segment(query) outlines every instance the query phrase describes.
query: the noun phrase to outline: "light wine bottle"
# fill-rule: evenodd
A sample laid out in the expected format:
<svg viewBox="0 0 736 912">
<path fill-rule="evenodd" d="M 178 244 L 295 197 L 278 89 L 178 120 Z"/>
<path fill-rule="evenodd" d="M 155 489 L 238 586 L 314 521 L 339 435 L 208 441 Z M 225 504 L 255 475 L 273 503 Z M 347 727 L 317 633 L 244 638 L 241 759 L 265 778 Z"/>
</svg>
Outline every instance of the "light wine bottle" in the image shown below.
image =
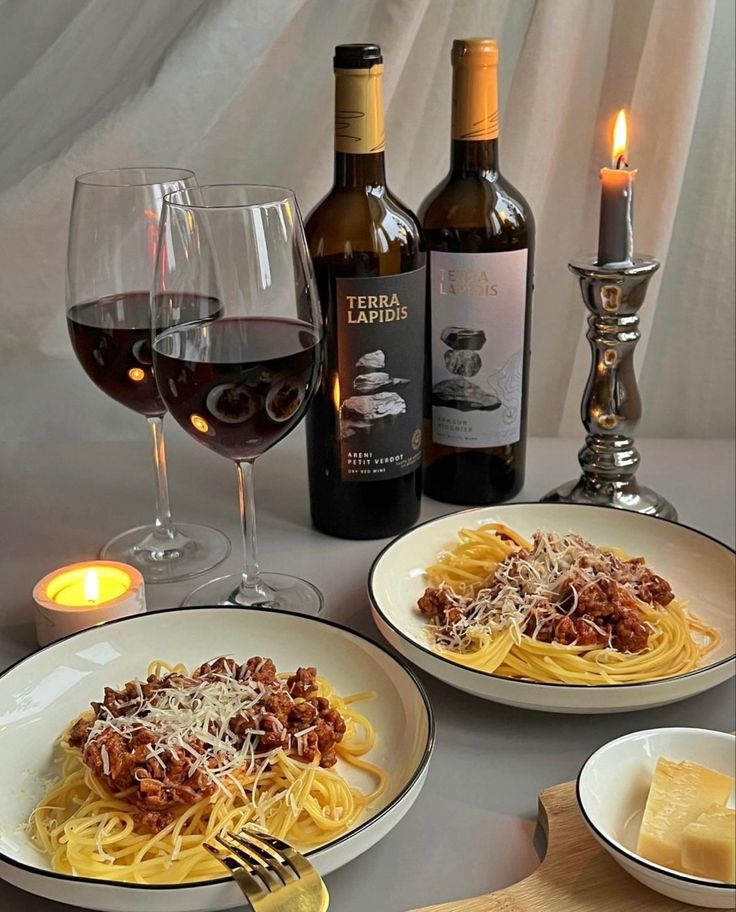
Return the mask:
<svg viewBox="0 0 736 912">
<path fill-rule="evenodd" d="M 450 174 L 428 197 L 420 211 L 429 258 L 429 308 L 427 326 L 427 352 L 430 365 L 424 439 L 424 491 L 442 502 L 467 505 L 491 504 L 506 500 L 518 493 L 524 482 L 529 349 L 533 276 L 534 221 L 527 202 L 500 173 L 498 153 L 499 126 L 497 80 L 498 49 L 492 38 L 455 39 L 452 49 L 453 81 L 452 146 Z"/>
<path fill-rule="evenodd" d="M 415 523 L 419 513 L 421 490 L 426 284 L 425 255 L 417 218 L 388 190 L 385 177 L 382 84 L 383 62 L 380 48 L 373 44 L 339 45 L 335 50 L 335 174 L 333 187 L 309 216 L 305 228 L 316 275 L 325 324 L 324 372 L 306 420 L 311 511 L 313 524 L 323 532 L 343 538 L 368 539 L 393 535 Z"/>
</svg>

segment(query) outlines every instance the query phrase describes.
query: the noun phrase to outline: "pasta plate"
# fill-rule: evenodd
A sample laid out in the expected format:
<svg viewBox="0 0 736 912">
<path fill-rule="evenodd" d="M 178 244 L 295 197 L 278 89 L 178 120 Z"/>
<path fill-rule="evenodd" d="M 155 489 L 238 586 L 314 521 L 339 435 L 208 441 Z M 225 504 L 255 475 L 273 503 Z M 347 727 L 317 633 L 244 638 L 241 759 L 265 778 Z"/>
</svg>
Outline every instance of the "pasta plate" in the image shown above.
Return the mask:
<svg viewBox="0 0 736 912">
<path fill-rule="evenodd" d="M 677 701 L 707 690 L 732 677 L 735 669 L 734 592 L 735 553 L 722 543 L 686 526 L 627 511 L 591 506 L 529 503 L 470 509 L 444 516 L 417 527 L 397 538 L 379 554 L 370 572 L 368 587 L 374 620 L 386 639 L 405 657 L 446 683 L 483 698 L 524 708 L 567 713 L 604 713 L 644 709 Z M 719 630 L 721 641 L 696 670 L 668 677 L 625 684 L 597 685 L 550 683 L 504 677 L 459 663 L 435 650 L 427 622 L 417 609 L 417 601 L 428 585 L 425 570 L 456 543 L 460 529 L 476 529 L 489 523 L 502 523 L 529 539 L 539 529 L 565 534 L 573 533 L 603 548 L 611 547 L 645 559 L 648 566 L 670 582 L 679 600 L 684 600 L 703 621 Z"/>
<path fill-rule="evenodd" d="M 3 758 L 3 799 L 0 805 L 0 876 L 26 891 L 75 906 L 111 912 L 207 912 L 242 906 L 242 895 L 229 876 L 181 885 L 139 884 L 58 874 L 31 841 L 25 822 L 52 779 L 59 735 L 104 689 L 143 676 L 152 659 L 184 663 L 191 668 L 220 654 L 244 660 L 255 654 L 268 656 L 284 671 L 312 664 L 343 694 L 371 691 L 376 695 L 360 705 L 377 734 L 376 743 L 365 758 L 382 767 L 388 776 L 386 789 L 348 832 L 307 854 L 321 874 L 327 874 L 361 854 L 388 833 L 411 807 L 425 781 L 434 740 L 434 724 L 427 698 L 415 676 L 383 648 L 352 631 L 326 620 L 266 610 L 214 607 L 157 611 L 103 625 L 66 638 L 24 659 L 0 676 L 0 748 Z M 353 787 L 365 788 L 361 770 L 338 770 Z"/>
</svg>

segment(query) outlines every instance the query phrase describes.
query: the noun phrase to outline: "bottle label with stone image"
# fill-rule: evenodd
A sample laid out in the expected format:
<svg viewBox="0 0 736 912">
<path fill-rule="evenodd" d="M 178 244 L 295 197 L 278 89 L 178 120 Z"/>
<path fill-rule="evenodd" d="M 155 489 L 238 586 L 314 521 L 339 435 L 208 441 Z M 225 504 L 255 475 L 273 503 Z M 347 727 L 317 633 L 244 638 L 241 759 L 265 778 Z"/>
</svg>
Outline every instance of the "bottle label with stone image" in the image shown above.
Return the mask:
<svg viewBox="0 0 736 912">
<path fill-rule="evenodd" d="M 524 351 L 527 263 L 528 250 L 475 253 L 430 251 L 431 297 L 431 371 L 432 438 L 435 443 L 453 447 L 488 448 L 513 444 L 520 440 Z"/>
<path fill-rule="evenodd" d="M 376 481 L 396 478 L 416 470 L 421 463 L 426 269 L 422 268 L 410 272 L 388 276 L 336 278 L 337 348 L 337 374 L 326 379 L 332 386 L 333 401 L 338 412 L 338 430 L 342 480 L 347 481 Z"/>
</svg>

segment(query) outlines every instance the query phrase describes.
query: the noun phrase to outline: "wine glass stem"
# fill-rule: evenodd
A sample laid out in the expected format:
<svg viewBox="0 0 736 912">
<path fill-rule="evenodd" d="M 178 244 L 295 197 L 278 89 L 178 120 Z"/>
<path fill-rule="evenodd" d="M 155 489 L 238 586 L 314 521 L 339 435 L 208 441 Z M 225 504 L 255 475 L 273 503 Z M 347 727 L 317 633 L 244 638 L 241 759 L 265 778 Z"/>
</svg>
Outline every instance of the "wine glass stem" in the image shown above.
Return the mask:
<svg viewBox="0 0 736 912">
<path fill-rule="evenodd" d="M 147 420 L 152 434 L 156 504 L 155 533 L 157 537 L 170 539 L 174 537 L 174 532 L 169 501 L 167 467 L 163 426 L 163 416 L 147 417 Z"/>
<path fill-rule="evenodd" d="M 254 464 L 253 460 L 237 461 L 239 501 L 244 551 L 244 568 L 236 600 L 247 605 L 261 604 L 269 600 L 268 593 L 260 578 L 260 572 L 257 557 L 257 542 L 253 474 Z"/>
</svg>

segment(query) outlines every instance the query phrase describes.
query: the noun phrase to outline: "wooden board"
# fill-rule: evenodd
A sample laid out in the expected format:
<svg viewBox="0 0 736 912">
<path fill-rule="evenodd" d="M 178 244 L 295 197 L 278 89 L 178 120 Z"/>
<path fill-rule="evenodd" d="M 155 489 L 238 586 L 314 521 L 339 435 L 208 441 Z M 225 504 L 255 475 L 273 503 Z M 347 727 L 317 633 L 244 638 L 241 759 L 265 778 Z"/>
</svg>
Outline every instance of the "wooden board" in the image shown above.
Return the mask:
<svg viewBox="0 0 736 912">
<path fill-rule="evenodd" d="M 649 890 L 629 875 L 603 850 L 589 833 L 578 810 L 575 794 L 575 783 L 570 782 L 547 789 L 539 794 L 539 821 L 547 836 L 547 852 L 539 868 L 525 880 L 492 894 L 418 909 L 413 912 L 691 912 L 703 908 L 681 903 Z"/>
</svg>

